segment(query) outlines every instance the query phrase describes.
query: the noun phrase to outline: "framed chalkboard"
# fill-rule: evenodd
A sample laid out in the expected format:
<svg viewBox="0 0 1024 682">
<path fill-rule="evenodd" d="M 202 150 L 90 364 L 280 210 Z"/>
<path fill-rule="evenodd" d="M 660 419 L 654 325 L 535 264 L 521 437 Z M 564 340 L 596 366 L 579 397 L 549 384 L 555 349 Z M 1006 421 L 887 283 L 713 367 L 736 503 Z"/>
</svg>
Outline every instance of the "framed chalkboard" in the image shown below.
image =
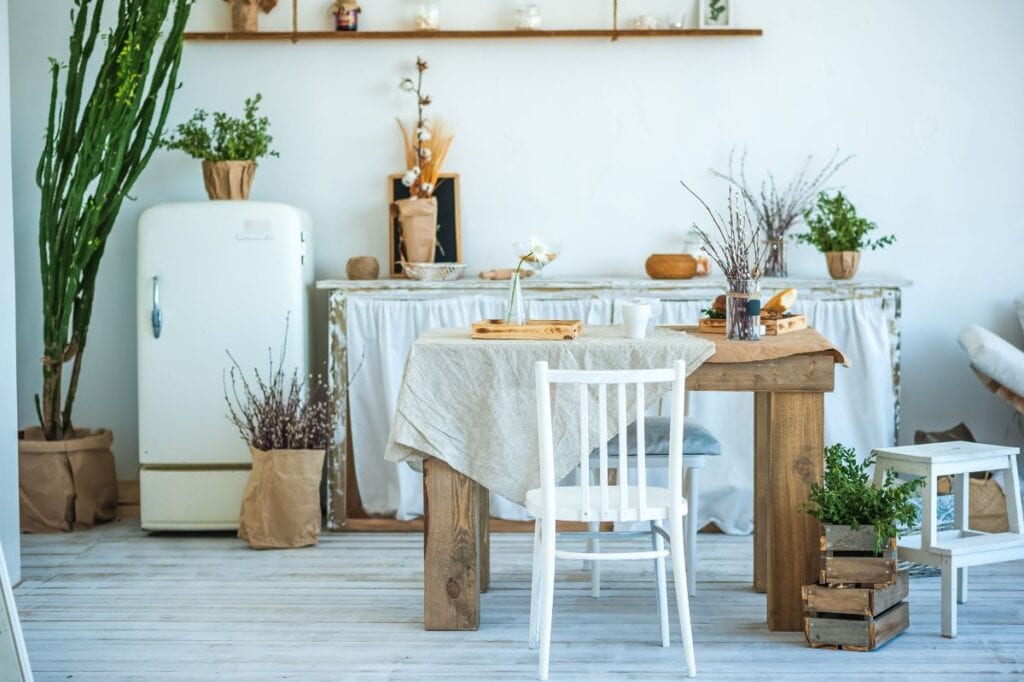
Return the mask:
<svg viewBox="0 0 1024 682">
<path fill-rule="evenodd" d="M 4 682 L 32 682 L 33 678 L 29 665 L 24 643 L 17 610 L 14 600 L 11 582 L 6 567 L 2 546 L 0 546 L 0 679 Z"/>
<path fill-rule="evenodd" d="M 442 174 L 434 193 L 438 206 L 438 222 L 437 249 L 435 253 L 435 263 L 462 263 L 459 199 L 459 174 Z M 391 277 L 403 277 L 401 262 L 400 226 L 398 220 L 389 213 L 389 270 Z M 404 199 L 410 196 L 409 189 L 401 183 L 402 175 L 395 174 L 388 177 L 388 207 L 395 200 Z"/>
</svg>

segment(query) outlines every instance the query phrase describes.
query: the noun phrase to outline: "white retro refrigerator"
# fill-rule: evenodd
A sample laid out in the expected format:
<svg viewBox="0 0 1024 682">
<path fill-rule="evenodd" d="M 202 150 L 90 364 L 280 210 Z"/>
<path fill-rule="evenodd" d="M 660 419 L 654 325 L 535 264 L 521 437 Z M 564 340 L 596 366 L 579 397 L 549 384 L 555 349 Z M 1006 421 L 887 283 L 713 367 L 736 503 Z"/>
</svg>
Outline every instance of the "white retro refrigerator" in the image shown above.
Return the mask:
<svg viewBox="0 0 1024 682">
<path fill-rule="evenodd" d="M 284 361 L 286 376 L 295 368 L 308 375 L 308 310 L 312 281 L 311 220 L 306 212 L 283 204 L 245 201 L 210 201 L 157 205 L 145 211 L 139 219 L 137 291 L 138 381 L 141 524 L 144 530 L 220 530 L 237 528 L 242 494 L 251 463 L 248 449 L 227 417 L 225 389 L 231 353 L 249 377 L 256 367 L 265 374 L 270 356 L 278 363 L 287 328 L 287 346 Z"/>
</svg>

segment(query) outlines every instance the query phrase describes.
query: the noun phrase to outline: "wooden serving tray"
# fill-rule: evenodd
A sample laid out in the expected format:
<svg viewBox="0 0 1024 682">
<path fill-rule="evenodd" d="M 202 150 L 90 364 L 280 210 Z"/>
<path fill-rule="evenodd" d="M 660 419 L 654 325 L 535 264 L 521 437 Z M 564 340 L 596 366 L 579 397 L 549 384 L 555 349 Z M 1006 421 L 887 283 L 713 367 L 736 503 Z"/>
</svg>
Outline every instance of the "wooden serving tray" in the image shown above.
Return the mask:
<svg viewBox="0 0 1024 682">
<path fill-rule="evenodd" d="M 765 335 L 779 335 L 802 330 L 808 328 L 806 317 L 801 314 L 786 317 L 770 319 L 762 318 L 762 324 L 765 328 Z M 726 330 L 726 319 L 701 318 L 698 323 L 698 331 L 706 333 L 725 334 Z"/>
<path fill-rule="evenodd" d="M 481 320 L 472 325 L 471 338 L 478 339 L 548 340 L 574 340 L 583 332 L 583 322 L 578 320 L 529 320 L 523 325 L 510 325 L 501 320 Z"/>
</svg>

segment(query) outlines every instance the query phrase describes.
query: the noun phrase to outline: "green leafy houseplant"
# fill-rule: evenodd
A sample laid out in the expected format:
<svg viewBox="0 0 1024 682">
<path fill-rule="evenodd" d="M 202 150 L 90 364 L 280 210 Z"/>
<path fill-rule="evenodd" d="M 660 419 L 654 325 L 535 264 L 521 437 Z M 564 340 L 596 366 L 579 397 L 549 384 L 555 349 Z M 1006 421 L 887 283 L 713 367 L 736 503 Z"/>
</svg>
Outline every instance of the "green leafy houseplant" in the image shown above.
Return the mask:
<svg viewBox="0 0 1024 682">
<path fill-rule="evenodd" d="M 243 117 L 236 118 L 222 112 L 212 113 L 212 128 L 207 125 L 210 115 L 204 109 L 197 109 L 190 120 L 177 126 L 175 134 L 163 142 L 165 148 L 181 150 L 194 158 L 201 159 L 205 186 L 210 199 L 248 199 L 255 173 L 257 160 L 267 156 L 277 157 L 278 153 L 270 148 L 273 139 L 269 132 L 269 118 L 257 114 L 262 97 L 258 92 L 254 97 L 245 99 Z"/>
<path fill-rule="evenodd" d="M 808 233 L 796 235 L 797 241 L 813 246 L 823 253 L 832 252 L 874 250 L 890 245 L 895 242 L 895 236 L 889 235 L 872 241 L 867 237 L 868 233 L 878 228 L 874 223 L 858 215 L 855 208 L 841 191 L 831 198 L 826 191 L 819 193 L 814 207 L 804 211 L 803 216 L 809 229 Z"/>
<path fill-rule="evenodd" d="M 175 133 L 163 143 L 167 149 L 183 151 L 194 158 L 210 162 L 229 161 L 255 161 L 267 156 L 278 157 L 278 152 L 269 149 L 273 139 L 269 132 L 269 118 L 257 115 L 262 96 L 258 92 L 254 97 L 245 99 L 243 118 L 236 118 L 222 112 L 213 112 L 212 117 L 212 129 L 208 127 L 209 112 L 198 108 L 188 122 L 176 126 Z"/>
<path fill-rule="evenodd" d="M 862 525 L 874 525 L 876 536 L 876 552 L 880 552 L 889 539 L 900 535 L 899 526 L 911 526 L 916 522 L 917 508 L 910 502 L 925 482 L 924 478 L 900 483 L 894 470 L 887 470 L 882 487 L 874 486 L 868 471 L 874 464 L 874 455 L 870 456 L 862 463 L 857 463 L 855 450 L 837 443 L 825 449 L 825 472 L 823 484 L 812 484 L 808 503 L 802 509 L 825 525 L 846 525 L 855 530 Z"/>
<path fill-rule="evenodd" d="M 122 203 L 159 145 L 175 90 L 182 49 L 182 36 L 193 0 L 119 0 L 111 29 L 103 29 L 104 0 L 77 0 L 71 12 L 72 27 L 66 64 L 50 59 L 51 89 L 44 144 L 35 175 L 40 190 L 39 245 L 43 300 L 43 393 L 34 400 L 45 439 L 56 440 L 74 437 L 72 414 L 92 312 L 98 268 Z M 64 391 L 65 366 L 71 362 L 70 378 Z M 98 44 L 102 55 L 97 61 L 92 58 Z"/>
</svg>

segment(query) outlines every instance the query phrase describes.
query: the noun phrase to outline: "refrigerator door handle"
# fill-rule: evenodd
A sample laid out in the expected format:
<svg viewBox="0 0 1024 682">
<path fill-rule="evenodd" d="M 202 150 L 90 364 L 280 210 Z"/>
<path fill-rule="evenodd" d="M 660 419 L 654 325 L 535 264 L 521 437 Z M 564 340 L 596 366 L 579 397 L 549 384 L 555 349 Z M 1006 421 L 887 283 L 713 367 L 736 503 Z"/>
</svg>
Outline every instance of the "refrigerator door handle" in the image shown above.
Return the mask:
<svg viewBox="0 0 1024 682">
<path fill-rule="evenodd" d="M 161 334 L 163 323 L 163 314 L 159 302 L 159 277 L 155 275 L 152 279 L 152 300 L 151 323 L 154 338 L 159 339 Z"/>
</svg>

